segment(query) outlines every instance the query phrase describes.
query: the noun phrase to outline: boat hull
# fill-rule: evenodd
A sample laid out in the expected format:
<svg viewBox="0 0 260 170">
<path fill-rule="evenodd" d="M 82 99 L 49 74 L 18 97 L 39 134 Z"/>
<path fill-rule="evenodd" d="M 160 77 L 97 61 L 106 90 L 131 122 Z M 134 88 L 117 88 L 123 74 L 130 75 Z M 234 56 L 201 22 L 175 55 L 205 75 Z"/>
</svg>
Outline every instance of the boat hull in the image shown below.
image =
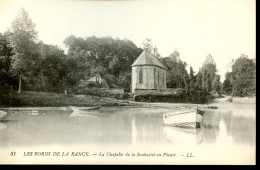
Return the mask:
<svg viewBox="0 0 260 170">
<path fill-rule="evenodd" d="M 98 110 L 102 107 L 99 106 L 97 107 L 71 107 L 73 111 L 71 115 L 70 114 L 71 119 L 73 117 L 81 117 L 96 118 L 109 116 L 109 114 L 103 113 Z"/>
<path fill-rule="evenodd" d="M 99 106 L 93 107 L 74 107 L 70 106 L 73 111 L 85 111 L 98 110 L 102 107 Z"/>
<path fill-rule="evenodd" d="M 39 113 L 38 111 L 34 110 L 31 112 L 31 115 L 37 116 Z"/>
<path fill-rule="evenodd" d="M 203 116 L 203 111 L 202 111 L 197 108 L 193 108 L 195 109 L 183 110 L 166 113 L 163 115 L 164 123 L 167 126 L 186 127 L 187 128 L 197 128 L 201 127 Z"/>
</svg>

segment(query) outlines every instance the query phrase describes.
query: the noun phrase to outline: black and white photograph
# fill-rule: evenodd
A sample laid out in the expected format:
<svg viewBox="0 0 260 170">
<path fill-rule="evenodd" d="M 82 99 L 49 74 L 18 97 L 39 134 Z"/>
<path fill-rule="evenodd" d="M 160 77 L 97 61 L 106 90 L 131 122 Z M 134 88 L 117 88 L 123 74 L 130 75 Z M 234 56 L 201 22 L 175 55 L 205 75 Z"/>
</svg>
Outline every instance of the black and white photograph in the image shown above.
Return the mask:
<svg viewBox="0 0 260 170">
<path fill-rule="evenodd" d="M 250 0 L 46 0 L 0 0 L 0 165 L 104 165 L 240 165 L 256 165 L 256 0 Z"/>
</svg>

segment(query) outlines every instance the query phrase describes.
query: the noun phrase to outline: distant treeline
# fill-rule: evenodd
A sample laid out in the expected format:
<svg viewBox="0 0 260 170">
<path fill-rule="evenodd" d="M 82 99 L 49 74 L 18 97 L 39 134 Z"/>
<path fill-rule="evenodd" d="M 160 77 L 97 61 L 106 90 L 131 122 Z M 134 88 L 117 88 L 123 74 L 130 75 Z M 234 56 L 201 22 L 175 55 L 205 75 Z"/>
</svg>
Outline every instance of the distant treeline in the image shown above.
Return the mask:
<svg viewBox="0 0 260 170">
<path fill-rule="evenodd" d="M 123 87 L 126 92 L 130 92 L 131 78 L 131 66 L 144 49 L 149 51 L 158 57 L 168 69 L 167 78 L 167 88 L 182 88 L 188 90 L 194 90 L 210 92 L 214 92 L 220 95 L 222 92 L 229 93 L 233 92 L 234 95 L 254 93 L 255 85 L 255 61 L 248 59 L 244 54 L 234 62 L 232 73 L 227 73 L 226 79 L 222 85 L 220 77 L 217 73 L 216 65 L 210 53 L 196 75 L 191 66 L 189 72 L 186 69 L 187 63 L 180 60 L 180 53 L 176 50 L 168 56 L 164 57 L 159 54 L 156 48 L 151 45 L 151 40 L 146 38 L 143 49 L 138 47 L 131 41 L 127 39 L 114 39 L 108 36 L 99 38 L 94 36 L 83 38 L 71 35 L 64 40 L 64 43 L 68 49 L 67 55 L 61 48 L 56 46 L 45 44 L 37 39 L 38 33 L 35 29 L 35 25 L 29 17 L 27 12 L 22 8 L 14 19 L 9 30 L 0 34 L 0 87 L 1 93 L 8 93 L 11 88 L 18 90 L 18 89 L 30 91 L 57 92 L 56 93 L 67 91 L 73 93 L 81 80 L 98 72 L 107 82 L 109 86 Z"/>
</svg>

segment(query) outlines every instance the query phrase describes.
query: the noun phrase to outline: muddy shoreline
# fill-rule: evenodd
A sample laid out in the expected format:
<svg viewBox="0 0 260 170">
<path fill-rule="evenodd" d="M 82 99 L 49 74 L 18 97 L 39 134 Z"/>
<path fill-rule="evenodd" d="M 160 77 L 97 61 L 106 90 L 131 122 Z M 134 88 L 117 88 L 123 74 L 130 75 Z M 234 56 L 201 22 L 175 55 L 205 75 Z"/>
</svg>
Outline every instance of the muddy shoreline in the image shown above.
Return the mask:
<svg viewBox="0 0 260 170">
<path fill-rule="evenodd" d="M 256 109 L 256 104 L 254 103 L 246 103 L 230 102 L 227 100 L 231 97 L 230 96 L 226 96 L 223 98 L 217 98 L 211 101 L 206 104 L 181 103 L 156 103 L 142 102 L 138 102 L 126 100 L 106 99 L 100 100 L 92 105 L 91 106 L 85 105 L 83 106 L 89 107 L 99 105 L 103 107 L 123 107 L 128 108 L 126 107 L 146 108 L 161 108 L 172 109 L 176 107 L 185 106 L 197 106 L 202 109 L 206 110 L 210 109 L 210 110 L 214 109 L 215 110 L 220 110 L 241 109 Z M 22 109 L 31 110 L 36 110 L 34 109 L 41 110 L 70 110 L 72 109 L 68 106 L 26 106 L 20 107 L 18 106 L 8 107 L 4 106 L 6 107 L 0 107 L 1 109 L 16 110 L 24 110 Z"/>
</svg>

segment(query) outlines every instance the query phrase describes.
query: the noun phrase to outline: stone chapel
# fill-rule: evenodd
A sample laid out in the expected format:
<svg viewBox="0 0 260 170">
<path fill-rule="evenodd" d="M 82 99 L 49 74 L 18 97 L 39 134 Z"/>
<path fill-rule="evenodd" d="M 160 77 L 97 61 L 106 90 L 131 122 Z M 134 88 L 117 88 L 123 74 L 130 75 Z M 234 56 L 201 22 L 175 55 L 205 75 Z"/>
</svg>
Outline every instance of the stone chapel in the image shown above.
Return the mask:
<svg viewBox="0 0 260 170">
<path fill-rule="evenodd" d="M 166 76 L 167 68 L 162 64 L 158 58 L 149 52 L 145 50 L 144 50 L 132 65 L 132 75 L 131 80 L 132 78 L 131 85 L 131 92 L 134 93 L 136 89 L 142 89 L 155 90 L 166 89 Z"/>
</svg>

